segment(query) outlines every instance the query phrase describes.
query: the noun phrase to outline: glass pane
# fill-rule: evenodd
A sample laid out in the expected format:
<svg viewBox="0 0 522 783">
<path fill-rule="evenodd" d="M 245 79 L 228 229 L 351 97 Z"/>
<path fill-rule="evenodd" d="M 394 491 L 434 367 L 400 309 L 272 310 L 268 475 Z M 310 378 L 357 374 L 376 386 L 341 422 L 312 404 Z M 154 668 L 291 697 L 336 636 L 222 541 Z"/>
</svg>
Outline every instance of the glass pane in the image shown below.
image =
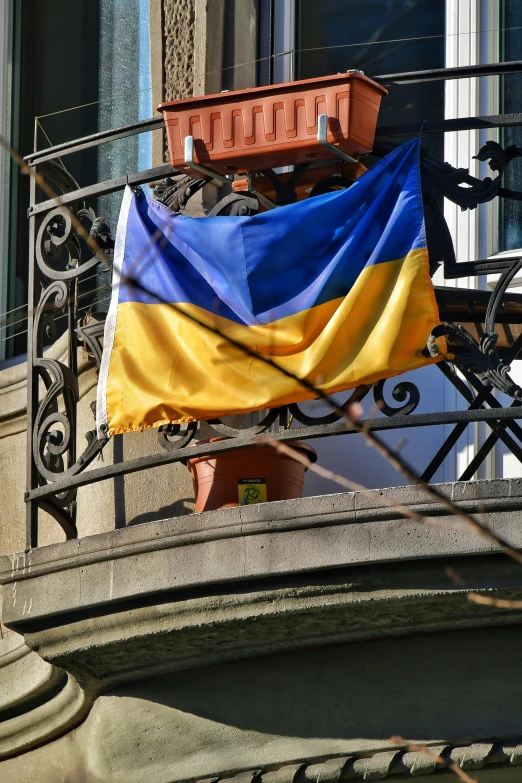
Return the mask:
<svg viewBox="0 0 522 783">
<path fill-rule="evenodd" d="M 441 0 L 366 0 L 362 3 L 356 0 L 298 0 L 298 52 L 297 59 L 298 79 L 327 75 L 354 69 L 363 70 L 367 76 L 371 76 L 416 70 L 444 67 L 445 3 Z M 391 125 L 444 119 L 444 82 L 437 83 L 389 87 L 389 95 L 384 99 L 381 107 L 379 125 Z M 430 146 L 442 154 L 442 139 L 433 143 L 430 136 Z"/>
<path fill-rule="evenodd" d="M 100 28 L 99 89 L 100 99 L 98 121 L 99 130 L 120 127 L 152 116 L 151 101 L 149 24 L 149 0 L 100 0 Z M 151 167 L 151 147 L 150 134 L 142 136 L 135 136 L 113 143 L 98 147 L 98 182 Z M 98 214 L 104 214 L 115 229 L 122 194 L 113 194 L 99 200 Z"/>
<path fill-rule="evenodd" d="M 16 3 L 17 15 L 13 39 L 13 89 L 11 138 L 15 147 L 24 156 L 33 150 L 35 137 L 39 149 L 146 118 L 152 115 L 150 61 L 149 0 L 25 0 Z M 150 167 L 152 147 L 150 133 L 83 151 L 79 154 L 63 157 L 63 163 L 81 187 Z M 27 303 L 28 226 L 26 214 L 29 197 L 29 184 L 14 165 L 11 170 L 9 202 L 12 206 L 9 229 L 9 309 Z M 6 342 L 7 356 L 25 352 L 27 324 L 20 323 L 10 330 Z M 115 230 L 121 194 L 115 194 L 99 200 L 97 214 L 106 216 Z M 18 339 L 13 332 L 21 332 Z M 38 120 L 35 134 L 35 116 Z"/>
<path fill-rule="evenodd" d="M 522 23 L 522 5 L 519 0 L 503 0 L 503 12 L 500 26 L 502 61 L 521 60 L 521 49 L 520 38 Z M 500 216 L 499 251 L 522 248 L 522 203 L 499 198 Z M 519 113 L 522 100 L 522 74 L 511 74 L 500 78 L 501 88 L 501 103 L 500 112 L 505 113 Z M 504 184 L 506 188 L 522 191 L 522 161 L 513 161 L 506 169 L 504 176 Z M 522 146 L 522 128 L 506 128 L 501 135 L 501 142 L 504 147 L 511 145 Z"/>
</svg>

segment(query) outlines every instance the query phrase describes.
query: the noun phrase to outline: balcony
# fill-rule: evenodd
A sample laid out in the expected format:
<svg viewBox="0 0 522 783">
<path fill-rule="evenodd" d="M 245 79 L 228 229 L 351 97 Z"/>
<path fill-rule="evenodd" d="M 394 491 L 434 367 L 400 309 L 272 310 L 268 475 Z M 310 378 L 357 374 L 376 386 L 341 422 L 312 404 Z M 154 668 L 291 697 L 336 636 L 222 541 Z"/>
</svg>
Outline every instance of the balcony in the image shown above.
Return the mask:
<svg viewBox="0 0 522 783">
<path fill-rule="evenodd" d="M 360 163 L 335 158 L 318 116 L 318 141 L 329 154 L 309 167 L 233 181 L 186 145 L 183 175 L 168 165 L 84 187 L 73 181 L 62 164 L 71 154 L 161 128 L 161 117 L 33 153 L 26 162 L 59 196 L 45 196 L 33 177 L 29 210 L 31 290 L 28 351 L 26 548 L 0 559 L 5 625 L 23 637 L 36 668 L 29 710 L 13 699 L 0 726 L 0 755 L 6 758 L 35 748 L 34 764 L 45 757 L 52 738 L 67 770 L 75 763 L 87 780 L 111 780 L 132 761 L 134 772 L 154 782 L 231 779 L 296 783 L 367 779 L 435 773 L 438 761 L 392 737 L 422 738 L 447 765 L 455 761 L 463 771 L 480 769 L 486 782 L 520 765 L 518 659 L 520 608 L 470 601 L 469 594 L 520 602 L 522 581 L 504 549 L 522 550 L 519 516 L 522 504 L 520 479 L 472 481 L 499 441 L 513 458 L 522 463 L 522 431 L 518 422 L 522 392 L 509 368 L 522 351 L 522 296 L 507 290 L 522 264 L 520 255 L 457 262 L 439 202 L 443 197 L 468 210 L 497 197 L 522 199 L 502 187 L 502 173 L 522 153 L 490 142 L 475 152 L 496 176 L 479 179 L 423 154 L 422 170 L 431 270 L 454 282 L 471 276 L 498 275 L 493 291 L 436 285 L 441 320 L 455 358 L 432 367 L 460 400 L 452 409 L 425 409 L 419 389 L 409 377 L 357 388 L 328 408 L 295 402 L 239 421 L 180 424 L 99 441 L 91 404 L 101 358 L 106 304 L 86 284 L 88 277 L 108 286 L 113 239 L 110 228 L 94 210 L 99 197 L 150 183 L 158 200 L 173 211 L 188 210 L 205 185 L 215 180 L 221 188 L 212 215 L 247 215 L 350 184 L 362 172 Z M 369 437 L 410 432 L 440 429 L 441 440 L 423 464 L 415 464 L 418 487 L 406 463 L 402 486 L 347 492 L 332 480 L 332 494 L 192 514 L 187 458 L 235 452 L 268 439 L 276 443 L 341 443 L 343 449 L 362 452 Z M 373 153 L 382 157 L 403 136 L 522 125 L 521 116 L 511 114 L 379 129 Z M 454 482 L 433 484 L 433 478 L 467 428 L 488 428 Z M 510 72 L 514 63 L 383 76 L 382 85 L 460 78 Z M 344 416 L 350 401 L 364 404 L 369 414 L 354 422 Z M 88 745 L 100 751 L 92 768 L 83 751 Z M 401 451 L 384 442 L 389 455 L 401 464 Z M 136 511 L 130 521 L 124 517 L 130 494 Z M 165 735 L 176 737 L 176 749 L 165 751 Z M 69 209 L 86 230 L 87 239 L 70 218 Z M 470 527 L 469 520 L 478 520 L 487 536 Z M 87 318 L 82 310 L 85 301 L 95 301 Z M 135 473 L 136 484 L 122 482 Z"/>
<path fill-rule="evenodd" d="M 77 316 L 80 300 L 90 296 L 83 283 L 97 275 L 107 287 L 113 243 L 109 227 L 87 206 L 102 196 L 153 182 L 157 199 L 174 211 L 185 210 L 204 185 L 212 181 L 233 189 L 219 200 L 210 214 L 249 214 L 350 184 L 364 169 L 329 142 L 327 114 L 317 118 L 317 149 L 324 151 L 324 159 L 297 165 L 292 175 L 279 175 L 272 169 L 234 183 L 221 171 L 215 170 L 195 154 L 193 140 L 185 150 L 185 175 L 173 180 L 177 170 L 168 165 L 82 188 L 70 178 L 62 162 L 68 155 L 160 128 L 160 117 L 37 152 L 27 158 L 27 165 L 43 180 L 46 192 L 60 191 L 59 197 L 37 201 L 38 186 L 33 178 L 29 214 L 32 242 L 30 252 L 31 286 L 28 379 L 28 428 L 27 547 L 38 546 L 38 509 L 54 517 L 69 539 L 77 536 L 78 489 L 136 472 L 183 461 L 187 458 L 232 451 L 247 446 L 269 432 L 271 441 L 289 442 L 368 432 L 375 433 L 422 427 L 452 427 L 437 450 L 419 472 L 421 480 L 429 483 L 468 425 L 484 422 L 491 432 L 461 471 L 460 480 L 472 479 L 499 440 L 518 461 L 522 461 L 518 407 L 522 391 L 509 374 L 510 364 L 518 357 L 522 344 L 522 296 L 507 291 L 522 262 L 516 254 L 490 260 L 456 262 L 451 238 L 439 206 L 442 196 L 467 210 L 498 197 L 519 199 L 519 195 L 502 188 L 502 172 L 520 153 L 518 149 L 504 150 L 491 140 L 476 153 L 498 176 L 481 180 L 423 154 L 422 171 L 427 238 L 433 273 L 441 266 L 446 279 L 493 274 L 501 275 L 492 293 L 466 288 L 436 286 L 436 294 L 444 327 L 440 328 L 452 345 L 455 361 L 438 363 L 437 367 L 457 392 L 462 402 L 455 410 L 416 412 L 421 400 L 418 388 L 409 380 L 396 383 L 391 391 L 395 404 L 385 401 L 391 381 L 353 390 L 347 401 L 313 415 L 305 405 L 293 404 L 258 414 L 256 423 L 239 428 L 218 420 L 210 421 L 207 435 L 228 439 L 198 446 L 196 425 L 167 425 L 158 430 L 158 451 L 134 458 L 118 458 L 110 464 L 98 465 L 105 441 L 98 440 L 93 428 L 81 433 L 78 426 L 78 347 L 83 348 L 82 361 L 100 368 L 104 310 L 96 306 L 88 318 Z M 498 128 L 519 124 L 518 115 L 468 118 L 410 127 L 380 128 L 373 153 L 382 156 L 394 143 L 395 138 L 422 131 L 423 136 L 473 128 Z M 467 68 L 381 77 L 383 85 L 469 77 Z M 67 363 L 44 357 L 46 335 L 57 320 L 66 325 Z M 343 411 L 351 402 L 374 398 L 371 416 L 355 426 L 345 420 Z M 474 67 L 474 75 L 509 72 L 512 64 Z M 510 396 L 513 402 L 505 405 L 495 397 L 495 390 Z M 285 153 L 279 151 L 276 163 L 282 163 Z M 47 390 L 42 399 L 38 389 L 43 385 Z M 78 217 L 71 222 L 69 210 Z"/>
</svg>

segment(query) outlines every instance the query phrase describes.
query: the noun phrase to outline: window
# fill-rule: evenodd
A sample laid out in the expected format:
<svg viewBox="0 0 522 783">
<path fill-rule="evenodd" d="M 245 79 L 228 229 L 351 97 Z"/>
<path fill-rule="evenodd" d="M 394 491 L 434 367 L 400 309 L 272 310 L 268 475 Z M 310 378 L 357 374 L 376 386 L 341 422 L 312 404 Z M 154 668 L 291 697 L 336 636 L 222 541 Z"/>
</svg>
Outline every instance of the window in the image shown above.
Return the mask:
<svg viewBox="0 0 522 783">
<path fill-rule="evenodd" d="M 10 116 L 10 105 L 9 94 L 10 90 L 9 55 L 9 0 L 0 0 L 0 134 L 5 138 L 9 138 Z M 7 186 L 9 174 L 9 158 L 6 152 L 0 148 L 0 313 L 6 313 L 8 308 L 7 303 L 7 224 L 6 200 L 4 195 L 7 191 Z M 1 327 L 4 320 L 0 314 L 0 361 L 3 357 L 5 345 L 5 332 Z"/>
<path fill-rule="evenodd" d="M 0 11 L 5 10 L 4 42 L 0 41 L 0 56 L 6 64 L 10 79 L 3 74 L 3 90 L 8 91 L 9 117 L 4 123 L 4 129 L 13 147 L 23 155 L 33 151 L 35 142 L 41 148 L 148 117 L 152 115 L 151 96 L 149 13 L 149 0 L 0 0 Z M 0 359 L 25 353 L 27 323 L 23 318 L 27 294 L 28 240 L 27 209 L 29 198 L 29 183 L 27 177 L 21 177 L 15 164 L 10 164 L 4 182 L 2 203 L 4 214 L 3 278 L 0 282 L 2 289 L 2 312 L 16 310 L 0 323 Z M 64 158 L 63 163 L 75 179 L 83 186 L 151 166 L 151 140 L 148 134 L 115 142 Z M 114 229 L 119 207 L 119 199 L 117 195 L 99 200 L 97 212 L 108 217 Z"/>
<path fill-rule="evenodd" d="M 366 0 L 362 3 L 356 0 L 297 0 L 297 78 L 320 76 L 356 69 L 362 70 L 369 76 L 425 69 L 444 67 L 445 3 L 440 0 Z M 444 116 L 444 82 L 389 87 L 389 93 L 382 103 L 379 118 L 379 125 L 396 125 L 427 120 L 442 120 Z M 431 143 L 432 151 L 442 156 L 442 140 Z M 441 149 L 433 150 L 437 143 Z"/>
<path fill-rule="evenodd" d="M 502 0 L 501 5 L 500 25 L 501 61 L 520 60 L 520 39 L 522 27 L 522 5 L 519 0 Z M 522 248 L 522 203 L 506 199 L 499 199 L 500 224 L 499 229 L 499 250 L 502 251 Z M 511 74 L 500 78 L 500 113 L 519 113 L 522 99 L 522 74 Z M 522 191 L 522 172 L 521 161 L 515 161 L 506 168 L 504 176 L 504 184 L 506 188 Z M 502 146 L 522 145 L 522 129 L 515 127 L 503 129 L 500 139 Z"/>
</svg>

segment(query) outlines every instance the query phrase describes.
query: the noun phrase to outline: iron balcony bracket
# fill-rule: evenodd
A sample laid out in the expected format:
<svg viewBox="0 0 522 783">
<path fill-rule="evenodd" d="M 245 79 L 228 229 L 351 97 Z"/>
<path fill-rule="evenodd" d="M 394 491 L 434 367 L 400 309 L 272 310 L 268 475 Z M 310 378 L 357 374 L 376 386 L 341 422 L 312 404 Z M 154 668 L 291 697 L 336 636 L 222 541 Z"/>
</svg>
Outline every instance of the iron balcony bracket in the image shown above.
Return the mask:
<svg viewBox="0 0 522 783">
<path fill-rule="evenodd" d="M 230 179 L 226 176 L 214 171 L 211 169 L 194 161 L 194 138 L 192 135 L 185 137 L 184 144 L 184 156 L 185 164 L 191 168 L 200 172 L 213 180 L 216 180 L 224 184 L 230 184 Z"/>
<path fill-rule="evenodd" d="M 358 161 L 331 143 L 327 141 L 328 123 L 328 117 L 325 113 L 318 116 L 318 126 L 317 139 L 320 144 L 342 160 L 346 162 L 354 163 L 358 163 Z"/>
<path fill-rule="evenodd" d="M 257 198 L 261 204 L 270 210 L 276 208 L 276 205 L 269 199 L 257 190 L 255 186 L 256 173 L 249 173 L 247 179 L 249 192 L 253 193 Z"/>
<path fill-rule="evenodd" d="M 225 184 L 230 184 L 232 179 L 194 161 L 194 140 L 193 136 L 186 136 L 184 144 L 184 157 L 186 165 L 195 170 L 200 172 L 206 176 Z M 249 175 L 249 189 L 251 193 L 255 194 L 260 203 L 264 205 L 268 209 L 274 209 L 275 205 L 270 200 L 260 193 L 254 188 L 250 188 L 250 183 L 251 175 Z"/>
</svg>

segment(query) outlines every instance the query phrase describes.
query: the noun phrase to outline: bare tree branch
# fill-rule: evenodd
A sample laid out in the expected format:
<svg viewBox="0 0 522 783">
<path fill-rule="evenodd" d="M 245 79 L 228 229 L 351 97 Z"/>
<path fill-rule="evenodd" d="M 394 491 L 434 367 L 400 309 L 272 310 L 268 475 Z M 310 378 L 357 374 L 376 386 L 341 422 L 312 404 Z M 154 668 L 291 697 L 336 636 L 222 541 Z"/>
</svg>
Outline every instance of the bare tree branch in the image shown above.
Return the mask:
<svg viewBox="0 0 522 783">
<path fill-rule="evenodd" d="M 399 736 L 395 736 L 390 739 L 390 742 L 395 745 L 405 746 L 409 752 L 422 752 L 436 762 L 440 766 L 451 770 L 456 774 L 458 778 L 466 783 L 480 783 L 476 778 L 472 778 L 455 762 L 451 760 L 447 760 L 443 757 L 434 753 L 428 746 L 420 744 L 410 743 Z"/>
<path fill-rule="evenodd" d="M 467 597 L 473 603 L 492 606 L 497 608 L 512 609 L 522 609 L 522 600 L 513 600 L 501 599 L 483 595 L 474 592 L 470 592 Z"/>
</svg>

